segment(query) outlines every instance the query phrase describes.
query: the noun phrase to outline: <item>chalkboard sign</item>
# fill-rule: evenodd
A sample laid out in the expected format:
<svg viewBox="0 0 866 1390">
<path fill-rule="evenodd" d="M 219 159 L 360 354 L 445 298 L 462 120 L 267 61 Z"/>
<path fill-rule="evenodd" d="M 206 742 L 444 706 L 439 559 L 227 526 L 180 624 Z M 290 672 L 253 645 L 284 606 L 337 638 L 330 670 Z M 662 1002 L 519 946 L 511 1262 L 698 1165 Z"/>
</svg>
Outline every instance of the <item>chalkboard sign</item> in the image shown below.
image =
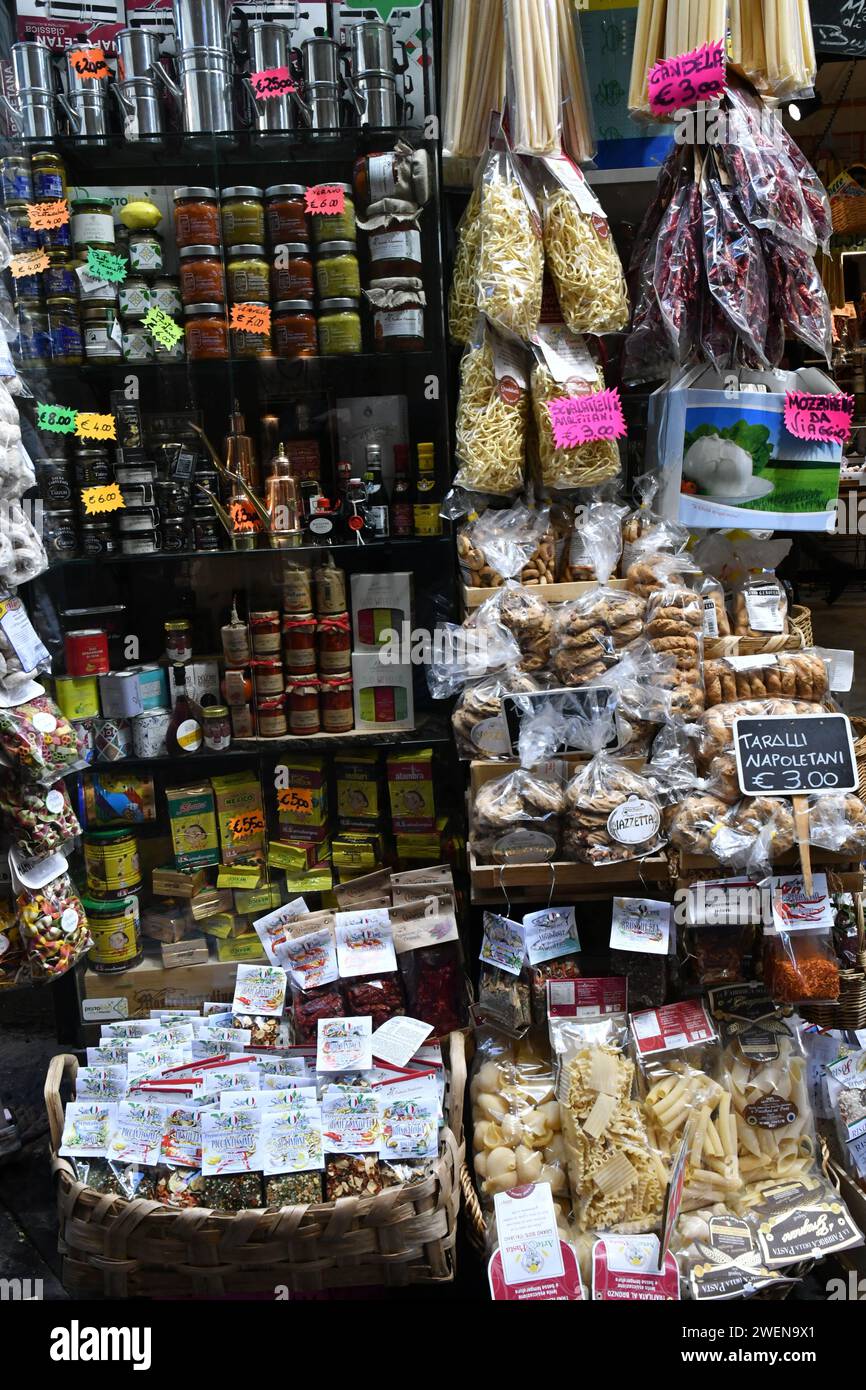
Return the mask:
<svg viewBox="0 0 866 1390">
<path fill-rule="evenodd" d="M 816 53 L 822 55 L 853 58 L 866 56 L 866 0 L 811 0 L 811 20 Z"/>
<path fill-rule="evenodd" d="M 817 714 L 792 717 L 738 717 L 734 722 L 734 744 L 740 790 L 746 795 L 792 796 L 857 790 L 858 776 L 849 719 L 842 714 Z"/>
<path fill-rule="evenodd" d="M 546 756 L 567 752 L 597 752 L 599 746 L 590 742 L 590 729 L 595 740 L 607 729 L 607 736 L 603 745 L 607 750 L 615 749 L 620 742 L 615 718 L 617 695 L 611 687 L 594 686 L 582 688 L 563 688 L 503 695 L 501 702 L 507 725 L 512 752 L 518 754 L 521 729 L 524 721 L 547 714 L 554 723 L 555 732 L 550 733 L 551 745 L 545 751 Z"/>
</svg>

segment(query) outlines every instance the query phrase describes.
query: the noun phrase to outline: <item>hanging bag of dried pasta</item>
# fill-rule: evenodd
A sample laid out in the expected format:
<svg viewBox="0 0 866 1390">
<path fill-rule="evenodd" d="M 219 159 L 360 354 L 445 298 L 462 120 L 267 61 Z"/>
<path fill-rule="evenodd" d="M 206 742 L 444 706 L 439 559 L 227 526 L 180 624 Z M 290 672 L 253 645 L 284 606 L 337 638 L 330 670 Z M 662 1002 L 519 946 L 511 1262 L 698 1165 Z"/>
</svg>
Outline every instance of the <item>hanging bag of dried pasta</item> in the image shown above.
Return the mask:
<svg viewBox="0 0 866 1390">
<path fill-rule="evenodd" d="M 460 367 L 461 378 L 457 409 L 455 450 L 460 466 L 454 480 L 456 486 L 472 491 L 506 495 L 520 488 L 523 482 L 528 400 L 525 354 L 520 344 L 497 333 L 479 315 L 470 345 L 463 356 Z"/>
<path fill-rule="evenodd" d="M 627 292 L 622 266 L 604 212 L 582 174 L 567 158 L 547 158 L 540 161 L 544 169 L 542 204 L 544 252 L 565 323 L 572 332 L 602 334 L 624 330 L 629 320 Z"/>
<path fill-rule="evenodd" d="M 529 338 L 538 325 L 541 309 L 544 261 L 541 224 L 534 198 L 521 172 L 517 161 L 506 148 L 497 148 L 490 153 L 482 178 L 480 250 L 478 264 L 477 307 L 492 323 L 525 339 Z"/>
<path fill-rule="evenodd" d="M 541 479 L 544 487 L 563 489 L 594 486 L 620 475 L 620 451 L 615 440 L 596 440 L 566 448 L 558 448 L 555 443 L 549 407 L 552 400 L 577 398 L 605 390 L 604 377 L 590 355 L 582 338 L 573 335 L 560 325 L 541 324 L 534 336 L 533 347 L 536 360 L 532 370 L 531 383 L 533 412 L 537 432 Z"/>
<path fill-rule="evenodd" d="M 556 0 L 504 0 L 506 39 L 506 101 L 513 148 L 527 154 L 560 154 L 561 84 L 559 38 L 560 34 Z"/>
<path fill-rule="evenodd" d="M 470 200 L 460 219 L 457 231 L 458 238 L 448 302 L 448 321 L 450 337 L 456 343 L 465 346 L 471 338 L 477 314 L 477 273 L 481 239 L 481 182 L 477 179 Z"/>
</svg>

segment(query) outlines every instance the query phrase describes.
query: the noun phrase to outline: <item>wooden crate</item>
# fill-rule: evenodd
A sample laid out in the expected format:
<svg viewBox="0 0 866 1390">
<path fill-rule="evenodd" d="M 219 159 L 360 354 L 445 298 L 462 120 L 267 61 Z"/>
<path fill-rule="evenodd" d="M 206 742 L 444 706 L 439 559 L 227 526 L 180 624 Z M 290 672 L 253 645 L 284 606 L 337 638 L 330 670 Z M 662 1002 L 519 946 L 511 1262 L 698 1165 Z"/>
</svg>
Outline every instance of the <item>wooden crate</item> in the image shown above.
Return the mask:
<svg viewBox="0 0 866 1390">
<path fill-rule="evenodd" d="M 617 894 L 634 895 L 634 890 L 652 886 L 653 892 L 670 885 L 670 862 L 664 853 L 616 864 L 599 866 L 560 860 L 535 864 L 513 865 L 479 864 L 470 847 L 469 858 L 472 903 L 479 905 L 502 905 L 505 897 L 512 901 L 556 900 L 564 894 L 571 898 L 608 898 Z"/>
<path fill-rule="evenodd" d="M 548 585 L 526 586 L 529 592 L 551 604 L 557 604 L 576 599 L 588 592 L 600 588 L 597 581 L 560 582 Z M 487 599 L 500 592 L 500 588 L 476 588 L 463 585 L 462 590 L 464 608 L 468 611 L 475 609 Z M 610 579 L 604 587 L 622 589 L 626 588 L 626 581 L 622 579 Z"/>
</svg>

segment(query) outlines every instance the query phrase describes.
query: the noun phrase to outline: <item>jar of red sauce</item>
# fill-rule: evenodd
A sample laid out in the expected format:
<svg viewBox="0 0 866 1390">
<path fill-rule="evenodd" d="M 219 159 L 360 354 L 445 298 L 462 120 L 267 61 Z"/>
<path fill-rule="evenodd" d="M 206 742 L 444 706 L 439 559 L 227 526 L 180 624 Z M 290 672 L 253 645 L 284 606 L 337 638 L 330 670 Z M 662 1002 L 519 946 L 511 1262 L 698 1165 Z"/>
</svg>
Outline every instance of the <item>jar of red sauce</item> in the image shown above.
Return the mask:
<svg viewBox="0 0 866 1390">
<path fill-rule="evenodd" d="M 257 727 L 259 736 L 264 738 L 285 736 L 288 732 L 285 697 L 282 695 L 256 701 L 256 715 Z"/>
<path fill-rule="evenodd" d="M 174 190 L 174 209 L 176 242 L 179 249 L 198 244 L 221 245 L 221 230 L 218 198 L 216 189 L 203 186 L 184 186 Z"/>
<path fill-rule="evenodd" d="M 249 613 L 249 619 L 253 653 L 256 658 L 278 656 L 280 651 L 280 613 L 276 610 L 264 610 Z"/>
<path fill-rule="evenodd" d="M 305 186 L 296 184 L 276 184 L 265 189 L 265 211 L 267 228 L 271 244 L 275 246 L 282 241 L 305 241 L 308 233 L 305 192 Z"/>
<path fill-rule="evenodd" d="M 351 671 L 351 660 L 352 638 L 348 613 L 319 618 L 317 628 L 316 643 L 318 670 L 323 676 L 347 673 Z"/>
<path fill-rule="evenodd" d="M 318 349 L 317 321 L 312 300 L 306 299 L 281 299 L 275 305 L 271 323 L 273 349 L 276 356 L 291 359 L 317 356 Z"/>
<path fill-rule="evenodd" d="M 351 679 L 338 677 L 321 680 L 321 720 L 323 732 L 331 733 L 344 733 L 354 728 L 353 684 Z"/>
<path fill-rule="evenodd" d="M 318 680 L 307 678 L 296 681 L 291 681 L 287 684 L 286 703 L 289 732 L 294 735 L 308 735 L 321 732 L 320 697 L 320 688 Z"/>
<path fill-rule="evenodd" d="M 216 302 L 205 302 L 185 305 L 185 333 L 187 357 L 191 361 L 227 360 L 229 356 L 229 328 L 224 305 Z"/>
<path fill-rule="evenodd" d="M 271 271 L 271 296 L 276 301 L 288 299 L 314 299 L 313 263 L 308 243 L 302 242 L 289 242 L 274 247 Z"/>
<path fill-rule="evenodd" d="M 282 662 L 279 658 L 255 660 L 253 665 L 256 693 L 257 697 L 270 697 L 283 694 L 285 690 L 285 682 Z"/>
<path fill-rule="evenodd" d="M 179 254 L 179 276 L 181 297 L 184 305 L 203 302 L 225 303 L 225 282 L 220 249 L 217 245 L 197 244 L 182 249 Z"/>
<path fill-rule="evenodd" d="M 316 674 L 316 621 L 311 613 L 299 616 L 283 617 L 282 628 L 284 661 L 288 672 L 291 677 L 303 674 Z"/>
</svg>

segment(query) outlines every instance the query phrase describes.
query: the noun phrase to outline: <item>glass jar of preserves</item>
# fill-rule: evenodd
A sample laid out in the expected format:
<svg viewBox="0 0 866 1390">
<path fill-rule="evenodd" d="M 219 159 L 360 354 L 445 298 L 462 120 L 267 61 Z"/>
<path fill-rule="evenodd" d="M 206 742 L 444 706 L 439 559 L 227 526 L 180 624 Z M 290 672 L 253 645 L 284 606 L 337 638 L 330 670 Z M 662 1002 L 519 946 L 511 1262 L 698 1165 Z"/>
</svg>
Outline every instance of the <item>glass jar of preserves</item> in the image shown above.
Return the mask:
<svg viewBox="0 0 866 1390">
<path fill-rule="evenodd" d="M 15 277 L 13 283 L 13 291 L 15 299 L 18 303 L 26 303 L 39 304 L 43 296 L 42 277 L 41 271 L 26 275 Z"/>
<path fill-rule="evenodd" d="M 308 244 L 304 242 L 289 242 L 274 247 L 271 274 L 271 292 L 273 300 L 296 299 L 312 299 L 314 292 L 313 264 Z"/>
<path fill-rule="evenodd" d="M 161 515 L 161 526 L 164 551 L 178 552 L 186 549 L 186 527 L 183 520 L 175 518 L 168 518 Z"/>
<path fill-rule="evenodd" d="M 65 166 L 61 157 L 52 151 L 37 151 L 31 157 L 30 163 L 32 174 L 32 194 L 22 195 L 28 197 L 32 196 L 37 200 L 48 200 L 65 199 L 67 195 L 67 186 Z"/>
<path fill-rule="evenodd" d="M 4 203 L 25 201 L 30 202 L 34 198 L 30 162 L 24 155 L 11 155 L 0 159 L 0 186 Z"/>
<path fill-rule="evenodd" d="M 273 659 L 266 658 L 257 660 L 253 663 L 253 670 L 257 697 L 264 697 L 283 694 L 285 690 L 285 681 L 282 662 L 279 658 Z"/>
<path fill-rule="evenodd" d="M 229 356 L 229 330 L 224 305 L 214 302 L 188 304 L 185 308 L 185 338 L 187 355 L 191 361 L 216 360 L 227 360 Z"/>
<path fill-rule="evenodd" d="M 185 341 L 182 336 L 169 347 L 157 342 L 154 343 L 155 359 L 158 363 L 176 363 L 184 360 L 186 355 Z"/>
<path fill-rule="evenodd" d="M 264 194 L 262 189 L 251 185 L 238 185 L 223 189 L 221 196 L 221 214 L 223 241 L 227 248 L 241 244 L 255 244 L 263 247 L 265 240 Z"/>
<path fill-rule="evenodd" d="M 344 733 L 354 728 L 353 684 L 351 679 L 337 677 L 321 681 L 320 699 L 322 728 L 325 733 Z"/>
<path fill-rule="evenodd" d="M 166 655 L 170 664 L 182 665 L 191 660 L 193 651 L 192 642 L 192 625 L 189 619 L 166 620 L 164 627 L 166 646 Z"/>
<path fill-rule="evenodd" d="M 95 306 L 110 307 L 116 310 L 118 299 L 118 284 L 111 282 L 105 282 L 87 285 L 82 285 L 77 274 L 80 268 L 87 268 L 87 256 L 77 252 L 73 259 L 73 271 L 76 275 L 76 281 L 79 286 L 78 292 L 81 303 Z"/>
<path fill-rule="evenodd" d="M 22 363 L 49 363 L 51 359 L 51 339 L 48 315 L 45 309 L 37 305 L 23 304 L 18 305 L 18 335 L 16 344 L 18 357 Z"/>
<path fill-rule="evenodd" d="M 265 256 L 263 244 L 242 243 L 234 246 L 228 253 L 226 274 L 229 301 L 233 303 L 267 302 L 269 299 L 270 287 L 269 267 Z"/>
<path fill-rule="evenodd" d="M 388 279 L 372 281 L 366 294 L 372 312 L 374 348 L 378 352 L 423 351 L 425 346 L 424 327 L 425 296 L 419 279 Z"/>
<path fill-rule="evenodd" d="M 65 508 L 56 510 L 45 510 L 43 517 L 43 541 L 49 561 L 54 561 L 74 558 L 78 555 L 79 541 L 74 510 Z"/>
<path fill-rule="evenodd" d="M 67 252 L 56 251 L 48 253 L 49 267 L 41 273 L 42 289 L 46 298 L 60 297 L 78 299 L 79 295 L 79 282 L 75 272 L 71 256 Z"/>
<path fill-rule="evenodd" d="M 47 300 L 49 326 L 51 341 L 51 357 L 54 362 L 62 362 L 68 365 L 80 365 L 83 360 L 83 342 L 78 303 L 74 298 L 57 297 Z"/>
<path fill-rule="evenodd" d="M 39 247 L 47 251 L 58 250 L 69 251 L 72 247 L 72 239 L 70 223 L 68 221 L 56 227 L 44 228 L 37 231 L 37 238 Z"/>
<path fill-rule="evenodd" d="M 284 617 L 282 623 L 282 638 L 284 659 L 288 675 L 294 677 L 304 674 L 316 674 L 316 620 L 311 613 L 304 615 Z"/>
<path fill-rule="evenodd" d="M 349 673 L 351 669 L 352 636 L 348 613 L 319 618 L 316 633 L 316 645 L 317 667 L 322 676 L 327 676 Z"/>
<path fill-rule="evenodd" d="M 322 355 L 335 355 L 358 354 L 362 353 L 362 338 L 358 299 L 339 297 L 332 299 L 321 300 L 319 308 L 318 330 L 319 350 Z"/>
<path fill-rule="evenodd" d="M 231 340 L 233 357 L 240 359 L 247 359 L 260 358 L 271 354 L 271 331 L 263 332 L 243 328 L 231 327 Z M 267 301 L 260 303 L 259 307 L 268 308 Z M 256 301 L 245 301 L 252 304 Z"/>
<path fill-rule="evenodd" d="M 83 522 L 80 528 L 81 549 L 84 556 L 90 557 L 109 556 L 117 553 L 117 541 L 110 521 Z"/>
<path fill-rule="evenodd" d="M 157 277 L 150 286 L 151 304 L 172 318 L 178 318 L 182 312 L 182 303 L 178 281 L 172 277 Z"/>
<path fill-rule="evenodd" d="M 265 657 L 279 655 L 280 649 L 280 613 L 276 610 L 262 610 L 249 613 L 249 620 L 253 656 L 258 657 Z"/>
<path fill-rule="evenodd" d="M 122 336 L 118 319 L 113 308 L 87 304 L 81 307 L 81 314 L 85 357 L 89 360 L 120 360 L 122 356 Z"/>
<path fill-rule="evenodd" d="M 283 694 L 263 700 L 257 701 L 255 707 L 257 727 L 259 736 L 263 738 L 274 737 L 284 737 L 288 732 L 288 727 L 286 715 L 286 702 Z"/>
<path fill-rule="evenodd" d="M 179 253 L 179 275 L 181 296 L 184 306 L 205 301 L 220 304 L 225 303 L 225 279 L 220 249 L 217 245 L 195 244 L 184 248 Z"/>
<path fill-rule="evenodd" d="M 35 461 L 34 470 L 39 495 L 48 510 L 61 510 L 70 508 L 73 500 L 73 488 L 70 468 L 64 459 L 48 459 Z"/>
<path fill-rule="evenodd" d="M 154 230 L 139 230 L 130 232 L 128 244 L 130 267 L 134 273 L 158 274 L 163 270 L 164 260 L 162 240 Z"/>
<path fill-rule="evenodd" d="M 27 205 L 23 203 L 8 203 L 3 216 L 11 251 L 15 254 L 38 250 L 38 235 L 35 229 L 31 227 L 27 210 Z"/>
<path fill-rule="evenodd" d="M 276 184 L 265 189 L 265 212 L 269 239 L 272 246 L 285 240 L 307 240 L 307 224 L 305 186 L 297 184 Z"/>
<path fill-rule="evenodd" d="M 285 700 L 287 712 L 289 732 L 294 735 L 310 735 L 321 731 L 320 698 L 320 686 L 317 680 L 306 678 L 288 682 Z"/>
<path fill-rule="evenodd" d="M 113 250 L 115 242 L 115 233 L 111 199 L 93 198 L 82 198 L 71 202 L 71 225 L 72 239 L 75 247 L 85 253 L 88 246 L 96 248 Z"/>
<path fill-rule="evenodd" d="M 413 218 L 393 219 L 386 230 L 369 233 L 368 242 L 371 278 L 397 278 L 420 277 L 423 269 L 420 232 Z"/>
<path fill-rule="evenodd" d="M 142 277 L 130 276 L 119 286 L 118 297 L 118 306 L 120 314 L 127 320 L 139 320 L 143 318 L 154 304 L 150 286 Z"/>
<path fill-rule="evenodd" d="M 272 321 L 272 335 L 274 352 L 277 356 L 290 359 L 316 356 L 318 351 L 317 324 L 313 302 L 307 299 L 279 300 L 275 305 Z"/>
<path fill-rule="evenodd" d="M 204 747 L 209 751 L 218 752 L 223 751 L 229 747 L 231 742 L 231 727 L 228 707 L 223 705 L 202 707 L 202 727 Z"/>
<path fill-rule="evenodd" d="M 176 243 L 179 249 L 196 244 L 219 245 L 221 238 L 219 207 L 216 190 L 205 186 L 185 186 L 174 190 L 174 210 Z"/>
<path fill-rule="evenodd" d="M 354 204 L 352 200 L 352 189 L 350 184 L 337 184 L 333 186 L 342 188 L 345 200 L 343 213 L 333 214 L 314 214 L 311 218 L 313 241 L 317 247 L 331 240 L 339 239 L 356 243 L 356 224 Z"/>
<path fill-rule="evenodd" d="M 142 323 L 132 321 L 123 327 L 121 346 L 123 360 L 133 362 L 152 362 L 156 359 L 155 343 Z"/>
<path fill-rule="evenodd" d="M 75 483 L 79 489 L 91 486 L 101 486 L 115 480 L 107 449 L 99 447 L 75 448 L 74 459 Z"/>
<path fill-rule="evenodd" d="M 353 242 L 342 240 L 334 240 L 320 244 L 316 266 L 316 277 L 318 292 L 322 299 L 345 298 L 360 299 L 360 277 L 358 261 Z"/>
<path fill-rule="evenodd" d="M 380 202 L 386 198 L 410 199 L 417 204 L 427 200 L 419 196 L 411 196 L 405 174 L 402 183 L 397 172 L 406 165 L 413 155 L 401 155 L 398 151 L 384 152 L 374 151 L 356 158 L 353 169 L 353 188 L 356 205 L 364 212 L 371 204 Z"/>
</svg>

